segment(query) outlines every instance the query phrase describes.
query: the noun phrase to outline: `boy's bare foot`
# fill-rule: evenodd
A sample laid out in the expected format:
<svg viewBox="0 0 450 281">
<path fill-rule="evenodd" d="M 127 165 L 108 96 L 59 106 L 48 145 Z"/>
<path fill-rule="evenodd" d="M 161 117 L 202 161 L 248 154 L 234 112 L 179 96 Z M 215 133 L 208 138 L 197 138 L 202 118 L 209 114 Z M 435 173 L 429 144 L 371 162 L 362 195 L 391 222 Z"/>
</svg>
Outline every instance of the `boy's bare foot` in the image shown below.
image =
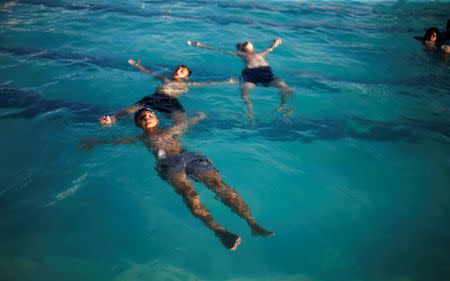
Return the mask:
<svg viewBox="0 0 450 281">
<path fill-rule="evenodd" d="M 281 104 L 277 107 L 276 112 L 283 113 L 287 110 L 287 108 L 286 104 Z"/>
<path fill-rule="evenodd" d="M 265 229 L 260 226 L 256 224 L 252 225 L 251 224 L 251 229 L 252 235 L 256 236 L 260 236 L 267 237 L 274 236 L 274 233 Z"/>
<path fill-rule="evenodd" d="M 241 238 L 237 235 L 236 234 L 226 231 L 217 235 L 220 239 L 223 245 L 227 248 L 232 251 L 236 250 L 236 249 L 239 245 L 241 241 Z"/>
<path fill-rule="evenodd" d="M 256 121 L 254 116 L 252 112 L 247 112 L 248 122 L 250 126 L 254 126 L 256 125 Z"/>
</svg>

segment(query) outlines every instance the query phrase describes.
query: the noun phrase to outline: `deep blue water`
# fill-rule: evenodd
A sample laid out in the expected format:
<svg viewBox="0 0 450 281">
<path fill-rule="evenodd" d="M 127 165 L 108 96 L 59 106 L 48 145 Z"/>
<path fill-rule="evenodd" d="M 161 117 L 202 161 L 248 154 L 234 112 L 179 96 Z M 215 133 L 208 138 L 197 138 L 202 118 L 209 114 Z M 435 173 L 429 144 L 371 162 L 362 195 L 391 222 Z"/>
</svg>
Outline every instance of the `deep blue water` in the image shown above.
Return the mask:
<svg viewBox="0 0 450 281">
<path fill-rule="evenodd" d="M 398 1 L 345 2 L 255 1 L 52 1 L 26 0 L 0 2 L 0 179 L 0 280 L 220 280 L 239 281 L 266 280 L 308 281 L 391 280 L 399 281 L 450 280 L 450 189 L 450 57 L 428 51 L 412 37 L 421 36 L 429 25 L 443 29 L 450 15 L 450 2 Z M 188 39 L 231 50 L 238 41 L 251 40 L 258 51 L 267 48 L 277 36 L 284 42 L 267 57 L 276 74 L 294 88 L 294 115 L 286 117 L 274 112 L 280 99 L 276 89 L 257 87 L 251 92 L 257 124 L 250 127 L 246 121 L 245 108 L 236 85 L 196 87 L 179 99 L 190 116 L 201 110 L 209 116 L 181 139 L 188 150 L 200 152 L 210 158 L 228 183 L 240 193 L 261 225 L 277 233 L 271 238 L 252 237 L 246 223 L 215 199 L 210 191 L 196 183 L 201 199 L 219 222 L 243 238 L 237 252 L 228 252 L 207 228 L 192 216 L 172 187 L 158 177 L 153 156 L 143 144 L 96 147 L 91 153 L 80 149 L 80 140 L 91 136 L 103 139 L 139 134 L 129 117 L 112 127 L 102 128 L 96 123 L 98 117 L 126 106 L 153 92 L 159 82 L 127 65 L 128 58 L 140 59 L 145 67 L 167 74 L 178 64 L 188 65 L 193 70 L 192 81 L 217 81 L 239 76 L 243 64 L 236 58 L 187 46 Z M 162 127 L 172 124 L 163 116 Z"/>
</svg>

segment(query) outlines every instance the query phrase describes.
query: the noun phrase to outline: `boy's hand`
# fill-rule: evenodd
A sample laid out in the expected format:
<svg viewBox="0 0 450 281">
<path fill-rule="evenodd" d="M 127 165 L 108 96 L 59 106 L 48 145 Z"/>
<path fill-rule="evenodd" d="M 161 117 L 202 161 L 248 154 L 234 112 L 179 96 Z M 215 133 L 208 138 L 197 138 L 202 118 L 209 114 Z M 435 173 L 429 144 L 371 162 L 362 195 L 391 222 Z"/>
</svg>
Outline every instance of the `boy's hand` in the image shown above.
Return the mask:
<svg viewBox="0 0 450 281">
<path fill-rule="evenodd" d="M 106 115 L 107 116 L 103 116 L 99 119 L 99 123 L 102 125 L 111 125 L 115 123 L 116 122 L 116 118 L 114 116 L 110 116 Z"/>
<path fill-rule="evenodd" d="M 204 46 L 198 41 L 194 41 L 188 40 L 187 43 L 188 44 L 186 45 L 199 47 Z"/>
<path fill-rule="evenodd" d="M 195 118 L 198 120 L 201 120 L 206 118 L 208 116 L 204 113 L 202 112 L 198 112 L 195 114 Z"/>
<path fill-rule="evenodd" d="M 441 50 L 445 53 L 450 53 L 450 45 L 443 45 L 441 48 Z"/>
<path fill-rule="evenodd" d="M 282 43 L 282 39 L 280 38 L 276 38 L 274 41 L 274 46 L 277 46 L 281 44 Z"/>
<path fill-rule="evenodd" d="M 132 59 L 130 59 L 129 58 L 128 63 L 133 66 L 137 66 L 140 65 L 140 60 L 136 61 Z"/>
<path fill-rule="evenodd" d="M 236 84 L 239 83 L 239 79 L 235 78 L 230 78 L 228 81 L 228 83 L 232 84 Z"/>
</svg>

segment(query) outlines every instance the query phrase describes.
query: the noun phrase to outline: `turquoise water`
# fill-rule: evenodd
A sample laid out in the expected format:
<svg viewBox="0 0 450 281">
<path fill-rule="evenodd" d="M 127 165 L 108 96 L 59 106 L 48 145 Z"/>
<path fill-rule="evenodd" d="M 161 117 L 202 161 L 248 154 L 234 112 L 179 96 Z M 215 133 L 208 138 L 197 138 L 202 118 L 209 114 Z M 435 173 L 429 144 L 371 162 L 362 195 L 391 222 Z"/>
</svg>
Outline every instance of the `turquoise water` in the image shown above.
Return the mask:
<svg viewBox="0 0 450 281">
<path fill-rule="evenodd" d="M 274 280 L 326 281 L 331 280 L 450 280 L 450 190 L 450 57 L 426 51 L 412 36 L 422 36 L 426 27 L 437 26 L 442 29 L 450 15 L 450 2 L 335 2 L 137 1 L 78 1 L 3 1 L 0 5 L 0 157 L 0 280 L 227 280 L 231 281 Z M 245 223 L 225 207 L 203 186 L 196 184 L 202 200 L 219 222 L 243 238 L 237 252 L 228 252 L 201 222 L 193 217 L 173 189 L 156 175 L 154 158 L 142 144 L 98 147 L 88 153 L 79 148 L 80 139 L 88 137 L 109 138 L 140 133 L 129 118 L 110 128 L 101 128 L 95 123 L 99 116 L 130 104 L 151 93 L 159 83 L 127 65 L 128 58 L 141 59 L 144 66 L 166 73 L 178 64 L 186 64 L 193 69 L 192 81 L 217 81 L 239 76 L 243 64 L 236 58 L 186 46 L 186 40 L 198 40 L 206 44 L 232 50 L 236 42 L 252 39 L 258 51 L 268 47 L 276 36 L 284 41 L 268 58 L 276 75 L 295 88 L 294 115 L 286 118 L 274 112 L 280 98 L 275 89 L 258 87 L 251 93 L 257 122 L 254 127 L 247 125 L 244 106 L 236 85 L 197 87 L 179 99 L 190 115 L 202 110 L 209 117 L 183 137 L 182 141 L 188 149 L 208 156 L 220 170 L 226 182 L 238 190 L 259 222 L 277 235 L 270 238 L 252 237 Z M 170 121 L 163 117 L 163 125 L 170 125 Z"/>
</svg>

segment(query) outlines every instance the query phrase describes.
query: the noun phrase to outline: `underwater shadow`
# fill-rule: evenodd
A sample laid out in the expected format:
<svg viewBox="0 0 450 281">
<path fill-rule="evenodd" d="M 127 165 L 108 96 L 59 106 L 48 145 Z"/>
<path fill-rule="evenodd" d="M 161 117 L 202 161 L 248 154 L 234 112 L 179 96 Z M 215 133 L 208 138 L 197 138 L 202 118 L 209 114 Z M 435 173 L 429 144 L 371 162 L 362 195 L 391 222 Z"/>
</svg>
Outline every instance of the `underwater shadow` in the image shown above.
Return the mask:
<svg viewBox="0 0 450 281">
<path fill-rule="evenodd" d="M 432 132 L 438 136 L 430 136 L 436 141 L 447 144 L 450 137 L 450 126 L 449 122 L 415 119 L 406 117 L 395 121 L 382 121 L 372 120 L 352 115 L 348 115 L 341 119 L 316 119 L 305 117 L 291 122 L 281 119 L 274 120 L 269 122 L 261 122 L 251 128 L 244 122 L 229 122 L 217 119 L 212 114 L 211 117 L 200 124 L 198 134 L 208 133 L 212 130 L 239 130 L 239 138 L 249 138 L 256 134 L 273 141 L 299 141 L 305 143 L 310 143 L 316 141 L 334 141 L 346 138 L 350 138 L 368 141 L 395 142 L 399 141 L 408 142 L 417 142 L 425 137 L 426 133 Z M 98 106 L 82 103 L 68 102 L 60 100 L 49 100 L 44 98 L 38 93 L 31 91 L 8 87 L 0 87 L 0 108 L 11 108 L 18 109 L 13 112 L 0 115 L 0 119 L 16 118 L 31 119 L 43 114 L 57 110 L 66 109 L 71 113 L 71 118 L 76 122 L 97 123 L 98 117 L 118 109 L 110 107 Z"/>
</svg>

